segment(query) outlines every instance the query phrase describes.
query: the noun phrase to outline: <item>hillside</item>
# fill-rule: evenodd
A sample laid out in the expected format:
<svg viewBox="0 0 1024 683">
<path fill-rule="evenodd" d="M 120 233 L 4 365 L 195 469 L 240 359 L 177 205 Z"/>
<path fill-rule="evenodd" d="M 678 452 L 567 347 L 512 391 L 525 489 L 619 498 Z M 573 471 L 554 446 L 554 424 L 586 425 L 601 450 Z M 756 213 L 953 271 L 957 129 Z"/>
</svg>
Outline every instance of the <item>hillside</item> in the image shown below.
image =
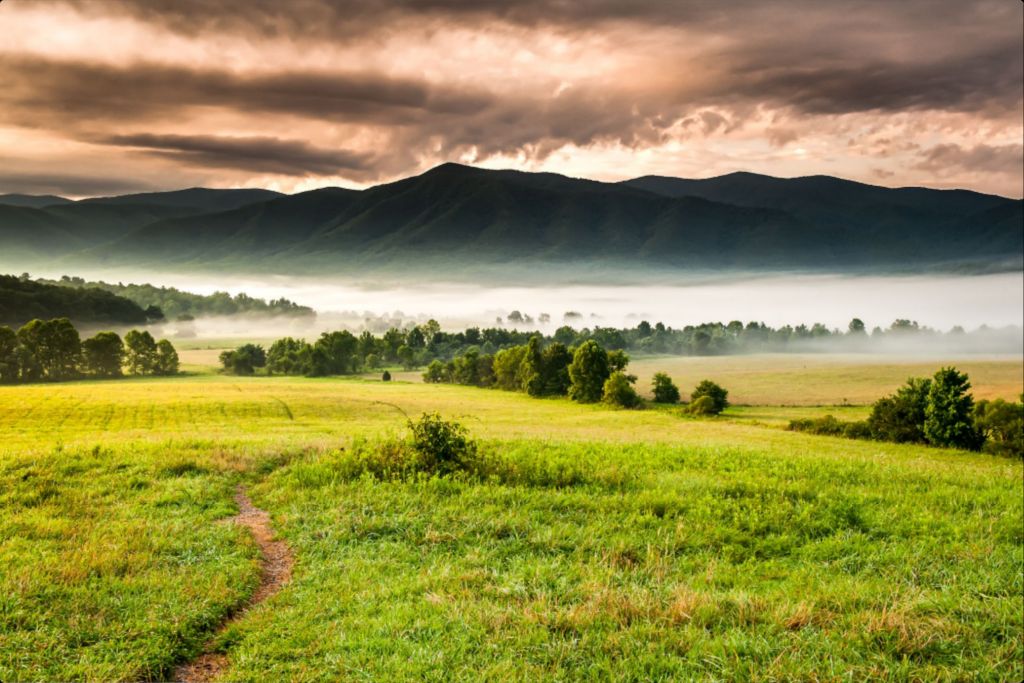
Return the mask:
<svg viewBox="0 0 1024 683">
<path fill-rule="evenodd" d="M 35 318 L 48 319 L 66 317 L 76 323 L 89 324 L 93 323 L 112 324 L 142 324 L 148 321 L 147 311 L 131 300 L 98 288 L 88 287 L 66 287 L 20 279 L 14 276 L 0 275 L 0 323 L 16 327 Z"/>
<path fill-rule="evenodd" d="M 620 183 L 605 183 L 550 174 L 486 170 L 447 163 L 423 174 L 361 191 L 329 188 L 288 196 L 244 190 L 193 190 L 92 200 L 43 209 L 0 207 L 0 244 L 35 257 L 64 256 L 64 262 L 206 268 L 270 269 L 291 272 L 375 269 L 401 273 L 416 269 L 483 270 L 497 264 L 672 269 L 808 269 L 841 272 L 861 269 L 915 271 L 946 267 L 973 270 L 1016 269 L 1022 266 L 1022 201 L 963 191 L 882 188 L 824 176 L 784 179 L 741 173 L 705 180 L 647 177 Z"/>
</svg>

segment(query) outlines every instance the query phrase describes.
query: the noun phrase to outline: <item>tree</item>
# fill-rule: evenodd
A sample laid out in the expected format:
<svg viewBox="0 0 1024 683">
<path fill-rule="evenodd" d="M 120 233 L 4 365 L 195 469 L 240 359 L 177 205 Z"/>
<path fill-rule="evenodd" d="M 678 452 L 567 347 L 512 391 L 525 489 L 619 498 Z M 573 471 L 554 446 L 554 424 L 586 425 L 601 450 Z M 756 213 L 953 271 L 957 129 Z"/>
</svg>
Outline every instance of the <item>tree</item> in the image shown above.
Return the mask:
<svg viewBox="0 0 1024 683">
<path fill-rule="evenodd" d="M 864 322 L 858 318 L 853 318 L 848 325 L 848 334 L 861 336 L 866 335 L 866 328 Z"/>
<path fill-rule="evenodd" d="M 900 388 L 893 395 L 881 398 L 873 404 L 872 412 L 867 421 L 868 426 L 874 439 L 899 443 L 922 443 L 926 441 L 924 431 L 925 414 L 931 383 L 931 379 L 921 378 L 909 378 L 904 386 Z"/>
<path fill-rule="evenodd" d="M 0 326 L 0 383 L 14 383 L 18 381 L 20 375 L 19 346 L 17 335 L 14 330 L 7 326 Z"/>
<path fill-rule="evenodd" d="M 122 375 L 122 366 L 125 355 L 125 347 L 119 335 L 110 331 L 98 333 L 82 342 L 83 362 L 85 371 L 97 377 L 117 377 Z"/>
<path fill-rule="evenodd" d="M 409 345 L 403 345 L 398 348 L 398 359 L 405 369 L 409 370 L 416 367 L 415 352 Z"/>
<path fill-rule="evenodd" d="M 301 375 L 308 374 L 311 369 L 311 356 L 312 348 L 307 342 L 290 337 L 285 337 L 275 341 L 267 352 L 266 361 L 268 372 L 289 375 Z"/>
<path fill-rule="evenodd" d="M 716 402 L 712 397 L 705 395 L 694 400 L 688 405 L 687 410 L 690 414 L 699 415 L 718 415 L 721 411 L 716 408 Z"/>
<path fill-rule="evenodd" d="M 494 383 L 498 388 L 506 390 L 517 390 L 522 387 L 520 370 L 526 351 L 526 346 L 517 346 L 499 351 L 495 354 L 493 363 Z"/>
<path fill-rule="evenodd" d="M 562 396 L 567 395 L 571 382 L 568 369 L 573 357 L 564 344 L 557 342 L 553 342 L 543 350 L 542 359 L 543 391 L 544 395 Z"/>
<path fill-rule="evenodd" d="M 983 443 L 983 436 L 974 426 L 972 416 L 974 406 L 973 398 L 968 392 L 971 386 L 967 375 L 959 372 L 953 367 L 941 368 L 933 378 L 929 392 L 925 413 L 924 434 L 929 443 L 934 445 L 972 450 L 979 450 Z"/>
<path fill-rule="evenodd" d="M 164 376 L 168 376 L 177 374 L 179 370 L 179 357 L 172 343 L 166 339 L 161 339 L 157 343 L 154 367 L 154 374 Z"/>
<path fill-rule="evenodd" d="M 614 371 L 603 384 L 602 402 L 611 405 L 626 408 L 633 408 L 639 406 L 642 402 L 633 385 L 636 380 L 636 376 L 628 375 L 621 371 Z"/>
<path fill-rule="evenodd" d="M 537 397 L 544 395 L 544 379 L 541 346 L 541 338 L 535 335 L 529 339 L 521 362 L 520 371 L 522 389 L 530 396 Z"/>
<path fill-rule="evenodd" d="M 313 346 L 311 357 L 311 374 L 318 376 L 349 374 L 356 371 L 358 362 L 357 357 L 358 340 L 352 333 L 343 330 L 323 333 Z"/>
<path fill-rule="evenodd" d="M 124 337 L 125 355 L 125 361 L 130 373 L 134 375 L 145 375 L 152 374 L 155 368 L 157 351 L 155 340 L 148 331 L 130 330 Z"/>
<path fill-rule="evenodd" d="M 711 401 L 709 414 L 719 414 L 730 405 L 727 399 L 728 391 L 719 385 L 709 380 L 702 380 L 691 393 L 691 402 L 695 403 L 703 397 L 708 397 Z"/>
<path fill-rule="evenodd" d="M 658 403 L 678 403 L 680 397 L 680 393 L 678 388 L 667 374 L 659 372 L 654 375 L 652 385 L 654 401 Z"/>
<path fill-rule="evenodd" d="M 422 378 L 425 383 L 446 383 L 451 381 L 446 365 L 442 361 L 435 359 L 428 365 L 423 374 Z"/>
<path fill-rule="evenodd" d="M 241 346 L 232 351 L 225 351 L 220 354 L 220 360 L 225 370 L 233 374 L 246 376 L 255 374 L 255 369 L 267 366 L 267 356 L 262 346 L 249 343 Z"/>
<path fill-rule="evenodd" d="M 569 393 L 570 398 L 580 403 L 592 403 L 601 400 L 604 388 L 604 384 L 611 374 L 607 352 L 593 340 L 586 340 L 576 350 L 568 370 L 571 382 Z"/>
<path fill-rule="evenodd" d="M 78 332 L 66 317 L 46 321 L 35 319 L 20 328 L 17 334 L 20 343 L 28 352 L 21 362 L 24 369 L 30 361 L 33 366 L 30 379 L 37 379 L 42 376 L 55 380 L 68 379 L 77 375 L 81 354 L 81 344 Z"/>
</svg>

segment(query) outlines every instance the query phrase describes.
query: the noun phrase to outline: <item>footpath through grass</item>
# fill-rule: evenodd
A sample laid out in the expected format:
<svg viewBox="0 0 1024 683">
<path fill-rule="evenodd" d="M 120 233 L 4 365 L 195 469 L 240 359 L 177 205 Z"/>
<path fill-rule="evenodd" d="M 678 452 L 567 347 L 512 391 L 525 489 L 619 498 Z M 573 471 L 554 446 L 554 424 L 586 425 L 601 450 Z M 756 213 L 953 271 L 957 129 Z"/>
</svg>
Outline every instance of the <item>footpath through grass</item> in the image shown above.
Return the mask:
<svg viewBox="0 0 1024 683">
<path fill-rule="evenodd" d="M 959 452 L 803 435 L 771 426 L 791 409 L 749 409 L 716 420 L 683 419 L 672 410 L 618 411 L 471 388 L 326 380 L 201 377 L 0 388 L 0 680 L 128 680 L 159 677 L 200 647 L 205 637 L 257 582 L 255 548 L 242 532 L 216 521 L 232 515 L 234 486 L 243 480 L 297 554 L 293 580 L 223 637 L 230 680 L 865 680 L 1019 680 L 1024 674 L 1024 495 L 1021 462 Z M 380 482 L 352 468 L 353 442 L 402 434 L 403 410 L 414 416 L 429 409 L 462 420 L 490 453 L 511 465 L 489 481 L 423 479 Z"/>
</svg>

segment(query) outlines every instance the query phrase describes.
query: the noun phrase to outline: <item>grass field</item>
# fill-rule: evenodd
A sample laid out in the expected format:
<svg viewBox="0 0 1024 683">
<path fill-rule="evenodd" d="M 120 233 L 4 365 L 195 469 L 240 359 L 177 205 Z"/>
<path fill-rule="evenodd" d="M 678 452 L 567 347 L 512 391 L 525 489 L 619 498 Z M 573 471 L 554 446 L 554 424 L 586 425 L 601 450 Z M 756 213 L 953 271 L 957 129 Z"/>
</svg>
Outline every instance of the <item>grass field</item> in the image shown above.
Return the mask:
<svg viewBox="0 0 1024 683">
<path fill-rule="evenodd" d="M 158 680 L 199 650 L 225 617 L 242 604 L 259 580 L 258 550 L 244 532 L 218 521 L 233 514 L 235 485 L 243 483 L 296 553 L 293 581 L 219 637 L 229 680 L 970 680 L 1020 680 L 1024 673 L 1024 466 L 1018 461 L 953 451 L 814 436 L 782 430 L 785 420 L 828 412 L 862 418 L 867 408 L 789 406 L 778 388 L 800 381 L 812 392 L 821 375 L 737 359 L 712 359 L 721 366 L 687 366 L 691 359 L 654 359 L 635 364 L 638 375 L 665 368 L 686 385 L 690 375 L 718 379 L 739 398 L 759 385 L 776 399 L 730 410 L 718 419 L 688 419 L 676 409 L 621 411 L 489 390 L 355 379 L 237 378 L 213 375 L 183 353 L 195 374 L 186 377 L 0 387 L 0 680 Z M 486 453 L 511 465 L 490 480 L 436 479 L 382 481 L 352 473 L 351 451 L 403 433 L 405 417 L 435 410 L 465 422 Z M 857 386 L 874 399 L 911 374 L 929 374 L 941 363 L 885 369 L 851 363 L 829 375 L 853 403 Z M 1020 393 L 1019 363 L 1006 360 L 968 368 L 979 392 Z"/>
</svg>

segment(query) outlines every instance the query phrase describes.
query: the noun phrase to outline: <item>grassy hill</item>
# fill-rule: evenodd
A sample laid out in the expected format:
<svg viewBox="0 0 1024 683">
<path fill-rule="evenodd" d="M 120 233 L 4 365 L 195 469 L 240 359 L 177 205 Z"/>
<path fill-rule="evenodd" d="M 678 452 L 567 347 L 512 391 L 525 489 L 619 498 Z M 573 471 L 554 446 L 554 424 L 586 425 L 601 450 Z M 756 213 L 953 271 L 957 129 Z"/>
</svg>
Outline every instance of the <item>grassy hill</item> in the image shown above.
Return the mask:
<svg viewBox="0 0 1024 683">
<path fill-rule="evenodd" d="M 1023 674 L 1021 573 L 1024 519 L 1021 462 L 958 451 L 811 436 L 752 421 L 740 409 L 716 419 L 686 419 L 675 409 L 620 411 L 485 389 L 330 379 L 228 377 L 202 373 L 184 377 L 0 388 L 0 636 L 0 680 L 159 680 L 200 651 L 224 618 L 245 603 L 261 576 L 257 547 L 243 528 L 221 522 L 235 512 L 235 488 L 243 484 L 296 556 L 293 574 L 279 593 L 247 612 L 216 640 L 231 680 L 788 680 L 1019 680 Z M 404 414 L 438 411 L 465 423 L 495 468 L 492 478 L 381 480 L 359 474 L 358 461 L 404 433 Z"/>
<path fill-rule="evenodd" d="M 776 269 L 925 271 L 931 269 L 1007 270 L 1024 266 L 1021 201 L 962 191 L 881 188 L 828 177 L 781 179 L 742 173 L 700 181 L 669 178 L 641 178 L 623 183 L 603 183 L 551 174 L 484 170 L 446 163 L 422 175 L 360 191 L 329 188 L 288 196 L 245 190 L 192 190 L 91 200 L 41 210 L 0 206 L 0 245 L 40 258 L 59 254 L 68 263 L 254 269 L 294 272 L 382 269 L 397 273 L 443 269 L 453 274 L 497 264 L 645 269 Z"/>
</svg>

